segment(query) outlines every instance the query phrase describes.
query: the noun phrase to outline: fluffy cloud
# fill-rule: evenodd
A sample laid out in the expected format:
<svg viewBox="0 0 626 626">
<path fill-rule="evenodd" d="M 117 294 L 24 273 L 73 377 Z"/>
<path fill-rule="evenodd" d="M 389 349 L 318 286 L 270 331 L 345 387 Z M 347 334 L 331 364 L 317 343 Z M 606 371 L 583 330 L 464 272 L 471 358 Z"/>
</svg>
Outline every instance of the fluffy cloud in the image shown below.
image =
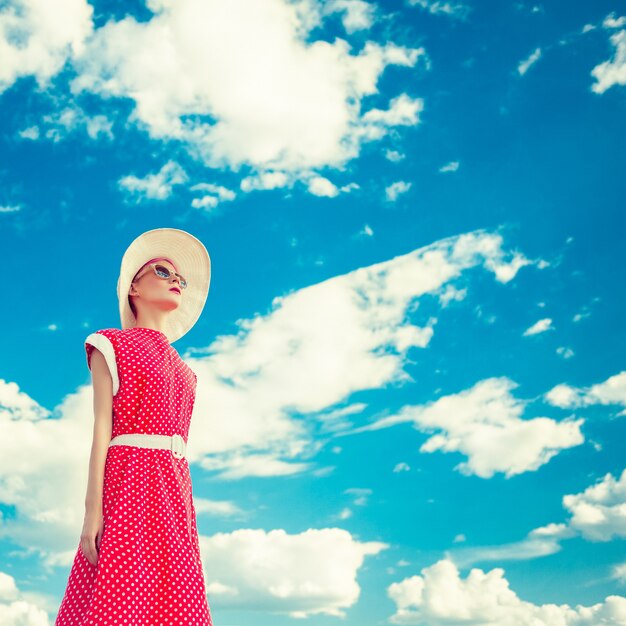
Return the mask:
<svg viewBox="0 0 626 626">
<path fill-rule="evenodd" d="M 610 36 L 610 42 L 614 50 L 613 59 L 600 63 L 591 70 L 591 74 L 597 81 L 591 85 L 591 90 L 595 93 L 601 94 L 614 85 L 626 85 L 626 30 L 621 29 Z M 615 18 L 613 12 L 603 21 L 603 27 L 607 29 L 621 27 L 626 23 L 626 16 Z"/>
<path fill-rule="evenodd" d="M 113 122 L 104 115 L 97 115 L 89 116 L 78 106 L 71 104 L 57 111 L 43 116 L 40 123 L 26 128 L 19 132 L 21 139 L 36 140 L 43 138 L 57 142 L 63 139 L 71 132 L 82 131 L 86 133 L 90 139 L 95 140 L 102 138 L 113 139 Z"/>
<path fill-rule="evenodd" d="M 211 183 L 199 183 L 194 185 L 189 189 L 193 192 L 202 192 L 201 197 L 193 199 L 191 204 L 193 208 L 209 210 L 214 208 L 221 202 L 234 200 L 236 196 L 235 192 L 223 186 Z"/>
<path fill-rule="evenodd" d="M 391 202 L 395 202 L 399 196 L 409 191 L 412 185 L 412 182 L 401 181 L 397 181 L 386 187 L 385 191 L 386 199 Z"/>
<path fill-rule="evenodd" d="M 60 418 L 52 418 L 51 413 L 20 391 L 17 385 L 0 380 L 0 428 L 3 434 L 0 440 L 0 501 L 17 509 L 17 517 L 5 518 L 0 526 L 0 536 L 41 554 L 47 565 L 53 564 L 47 557 L 64 565 L 71 560 L 71 546 L 77 546 L 78 540 L 75 530 L 81 526 L 87 482 L 86 472 L 79 470 L 88 466 L 89 446 L 68 444 L 90 440 L 93 422 L 84 418 L 91 413 L 92 401 L 90 389 L 85 387 L 70 395 L 54 411 Z M 65 442 L 69 445 L 50 446 L 51 441 Z M 67 552 L 60 554 L 58 546 L 64 546 Z"/>
<path fill-rule="evenodd" d="M 314 195 L 325 197 L 336 197 L 339 193 L 338 189 L 329 179 L 319 176 L 315 176 L 308 182 L 308 191 Z"/>
<path fill-rule="evenodd" d="M 250 475 L 263 476 L 293 474 L 312 468 L 308 460 L 320 444 L 313 434 L 314 423 L 309 419 L 291 419 L 291 413 L 312 414 L 329 411 L 356 392 L 412 380 L 402 368 L 407 350 L 413 347 L 426 347 L 434 333 L 432 320 L 421 326 L 410 321 L 409 309 L 425 294 L 441 295 L 467 269 L 482 265 L 503 282 L 513 279 L 518 268 L 531 262 L 522 255 L 503 251 L 501 237 L 483 231 L 446 239 L 394 259 L 338 276 L 274 299 L 272 311 L 239 322 L 239 333 L 220 337 L 204 349 L 209 357 L 194 352 L 189 359 L 200 380 L 195 409 L 202 417 L 202 428 L 192 421 L 189 454 L 206 469 L 219 472 L 221 478 L 236 479 Z M 506 413 L 507 393 L 500 393 L 505 422 L 504 437 L 522 432 L 531 439 L 522 451 L 510 456 L 510 468 L 532 467 L 575 439 L 576 425 L 565 426 L 543 418 L 527 424 L 517 418 L 517 403 Z M 475 406 L 474 428 L 480 429 L 479 406 Z M 488 450 L 477 451 L 477 468 L 481 456 L 487 460 Z M 507 461 L 498 459 L 493 452 L 493 462 L 504 468 Z M 229 421 L 216 418 L 227 413 Z"/>
<path fill-rule="evenodd" d="M 626 538 L 626 470 L 623 470 L 621 478 L 616 479 L 609 473 L 595 484 L 589 487 L 582 493 L 564 496 L 563 503 L 572 515 L 569 526 L 586 538 L 595 541 L 609 541 L 615 537 Z"/>
<path fill-rule="evenodd" d="M 4 626 L 49 626 L 50 623 L 46 611 L 35 604 L 22 592 L 18 588 L 13 577 L 3 572 L 0 572 L 0 623 Z"/>
<path fill-rule="evenodd" d="M 260 170 L 298 171 L 326 166 L 337 167 L 358 155 L 361 142 L 381 138 L 395 125 L 416 125 L 422 102 L 402 94 L 391 102 L 388 110 L 361 111 L 361 98 L 377 93 L 377 81 L 387 65 L 414 66 L 424 50 L 368 42 L 355 54 L 346 41 L 338 38 L 332 43 L 310 36 L 312 3 L 292 3 L 285 0 L 236 0 L 226 3 L 215 0 L 153 0 L 148 3 L 155 16 L 142 23 L 129 16 L 119 22 L 111 21 L 94 33 L 76 64 L 79 74 L 72 84 L 75 92 L 87 91 L 110 97 L 131 98 L 135 103 L 134 118 L 155 138 L 184 141 L 193 155 L 212 166 L 237 168 L 244 163 Z"/>
<path fill-rule="evenodd" d="M 322 10 L 325 14 L 338 13 L 342 14 L 342 22 L 346 32 L 351 33 L 360 30 L 368 29 L 375 20 L 376 9 L 375 5 L 361 0 L 329 0 L 323 4 Z"/>
<path fill-rule="evenodd" d="M 552 322 L 552 318 L 545 318 L 538 321 L 530 327 L 524 331 L 523 336 L 529 336 L 541 333 L 551 329 L 553 329 Z"/>
<path fill-rule="evenodd" d="M 577 388 L 564 384 L 558 384 L 545 394 L 546 399 L 550 404 L 563 408 L 574 408 L 598 404 L 603 405 L 617 404 L 626 407 L 626 370 L 610 377 L 606 381 L 583 388 Z M 626 409 L 618 414 L 620 415 L 626 414 Z"/>
<path fill-rule="evenodd" d="M 573 607 L 566 604 L 546 604 L 538 605 L 521 599 L 510 587 L 502 568 L 495 568 L 487 572 L 473 567 L 464 579 L 453 562 L 444 559 L 421 570 L 421 575 L 412 576 L 389 586 L 387 590 L 388 596 L 396 603 L 396 612 L 390 619 L 393 623 L 423 626 L 475 625 L 488 626 L 522 626 L 530 623 L 536 626 L 595 626 L 602 623 L 608 626 L 622 626 L 626 621 L 626 598 L 616 595 L 608 596 L 604 601 L 588 607 L 580 605 Z"/>
<path fill-rule="evenodd" d="M 237 170 L 247 165 L 250 173 L 241 183 L 242 191 L 290 187 L 300 180 L 311 194 L 332 198 L 348 188 L 337 186 L 317 173 L 324 168 L 343 168 L 346 162 L 358 156 L 363 143 L 382 139 L 396 127 L 417 125 L 424 101 L 402 93 L 376 108 L 365 108 L 363 99 L 378 93 L 377 84 L 386 67 L 393 65 L 412 67 L 422 58 L 426 69 L 431 66 L 423 49 L 367 41 L 354 50 L 348 41 L 339 37 L 330 42 L 315 33 L 327 20 L 339 14 L 348 37 L 356 31 L 368 29 L 377 17 L 377 6 L 363 0 L 233 0 L 227 4 L 216 0 L 147 0 L 147 8 L 153 12 L 151 19 L 139 21 L 130 15 L 95 29 L 92 22 L 93 8 L 84 0 L 62 0 L 52 5 L 41 0 L 13 0 L 0 11 L 0 92 L 21 76 L 34 75 L 43 85 L 67 66 L 74 75 L 70 88 L 78 103 L 83 92 L 129 100 L 135 104 L 130 118 L 156 140 L 174 140 L 186 147 L 191 157 L 209 166 Z M 112 123 L 105 115 L 86 116 L 75 103 L 50 115 L 40 123 L 23 128 L 19 136 L 25 139 L 61 139 L 75 129 L 85 130 L 90 138 L 112 137 Z M 132 190 L 136 199 L 163 199 L 171 193 L 168 185 L 160 186 L 154 176 L 147 180 L 131 175 L 121 181 L 122 187 Z M 211 210 L 224 199 L 214 193 L 192 200 L 195 208 Z"/>
<path fill-rule="evenodd" d="M 33 75 L 42 86 L 61 70 L 68 58 L 82 51 L 83 42 L 92 30 L 92 6 L 85 0 L 56 0 L 52 2 L 45 0 L 14 0 L 8 3 L 3 2 L 0 7 L 0 92 L 6 89 L 22 76 Z"/>
<path fill-rule="evenodd" d="M 217 533 L 211 537 L 201 536 L 200 541 L 203 562 L 211 565 L 205 573 L 208 597 L 218 601 L 222 608 L 242 608 L 286 614 L 296 619 L 319 614 L 345 618 L 345 610 L 355 604 L 361 592 L 356 578 L 366 556 L 375 555 L 390 546 L 380 542 L 358 542 L 347 531 L 339 528 L 309 529 L 296 535 L 280 530 L 243 529 L 228 533 Z"/>
<path fill-rule="evenodd" d="M 621 16 L 618 18 L 616 17 L 614 11 L 605 17 L 601 25 L 605 28 L 620 28 L 626 26 L 626 16 Z"/>
<path fill-rule="evenodd" d="M 290 183 L 290 178 L 284 172 L 278 171 L 262 171 L 255 175 L 244 178 L 240 184 L 242 191 L 246 192 L 262 190 L 268 190 L 280 188 L 288 186 Z"/>
<path fill-rule="evenodd" d="M 505 378 L 493 378 L 478 382 L 471 389 L 443 397 L 424 406 L 407 406 L 395 414 L 379 419 L 357 431 L 374 430 L 406 422 L 412 423 L 416 429 L 429 433 L 435 432 L 420 447 L 420 452 L 461 452 L 469 460 L 459 463 L 455 468 L 464 474 L 490 478 L 497 472 L 503 472 L 508 477 L 537 469 L 546 463 L 561 450 L 581 444 L 585 440 L 579 428 L 584 420 L 568 418 L 559 422 L 546 417 L 537 417 L 530 419 L 521 419 L 525 403 L 514 398 L 510 392 L 517 384 Z"/>
<path fill-rule="evenodd" d="M 173 161 L 168 161 L 158 172 L 149 174 L 143 178 L 139 178 L 134 175 L 128 175 L 123 177 L 118 181 L 118 185 L 121 190 L 127 193 L 127 197 L 138 202 L 149 199 L 152 200 L 164 200 L 170 197 L 174 186 L 187 182 L 188 176 L 180 165 Z"/>
<path fill-rule="evenodd" d="M 596 542 L 607 542 L 617 538 L 626 538 L 626 517 L 623 512 L 626 508 L 626 470 L 623 469 L 621 477 L 616 479 L 610 472 L 580 493 L 564 495 L 562 499 L 563 507 L 570 514 L 565 523 L 551 523 L 533 530 L 523 539 L 515 542 L 497 545 L 463 547 L 448 551 L 448 556 L 459 566 L 467 566 L 476 562 L 531 559 L 557 553 L 561 548 L 561 542 L 567 539 L 579 537 Z M 622 570 L 620 566 L 616 575 L 621 575 Z"/>
</svg>

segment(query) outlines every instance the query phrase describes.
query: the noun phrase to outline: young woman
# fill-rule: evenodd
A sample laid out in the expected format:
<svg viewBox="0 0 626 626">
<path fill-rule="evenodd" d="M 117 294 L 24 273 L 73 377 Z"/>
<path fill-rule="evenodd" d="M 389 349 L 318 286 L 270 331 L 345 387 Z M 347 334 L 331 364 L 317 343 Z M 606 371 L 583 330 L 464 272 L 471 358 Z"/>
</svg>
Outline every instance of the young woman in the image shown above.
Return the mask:
<svg viewBox="0 0 626 626">
<path fill-rule="evenodd" d="M 157 626 L 165 625 L 212 626 L 201 559 L 189 467 L 185 452 L 198 378 L 171 345 L 194 325 L 203 309 L 209 290 L 211 263 L 207 250 L 197 238 L 179 229 L 161 228 L 147 231 L 134 240 L 123 255 L 117 288 L 122 329 L 105 328 L 89 335 L 85 341 L 87 364 L 92 371 L 94 423 L 83 529 L 55 626 Z"/>
</svg>

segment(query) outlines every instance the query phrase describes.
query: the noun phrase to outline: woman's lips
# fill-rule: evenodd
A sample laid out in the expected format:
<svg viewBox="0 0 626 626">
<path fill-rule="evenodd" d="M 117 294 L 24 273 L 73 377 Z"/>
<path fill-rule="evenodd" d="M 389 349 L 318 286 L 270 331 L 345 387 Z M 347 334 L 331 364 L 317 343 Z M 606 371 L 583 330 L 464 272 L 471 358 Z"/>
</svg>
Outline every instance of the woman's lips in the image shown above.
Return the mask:
<svg viewBox="0 0 626 626">
<path fill-rule="evenodd" d="M 179 289 L 175 288 L 171 288 L 170 291 L 173 291 L 179 294 L 180 296 L 180 292 L 181 293 Z"/>
</svg>

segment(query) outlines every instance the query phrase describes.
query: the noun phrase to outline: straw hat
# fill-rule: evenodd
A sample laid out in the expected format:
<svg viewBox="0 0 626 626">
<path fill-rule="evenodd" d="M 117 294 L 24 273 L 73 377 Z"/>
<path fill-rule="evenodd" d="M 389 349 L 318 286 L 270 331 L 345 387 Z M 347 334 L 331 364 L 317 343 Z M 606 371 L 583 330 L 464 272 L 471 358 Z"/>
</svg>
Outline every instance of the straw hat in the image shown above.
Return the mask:
<svg viewBox="0 0 626 626">
<path fill-rule="evenodd" d="M 120 273 L 117 284 L 117 291 L 122 329 L 136 327 L 136 319 L 131 309 L 128 296 L 132 280 L 139 270 L 149 261 L 158 257 L 165 257 L 171 260 L 176 270 L 188 281 L 188 286 L 183 291 L 180 306 L 169 313 L 166 319 L 164 331 L 170 343 L 176 341 L 192 328 L 202 312 L 208 294 L 211 272 L 211 261 L 205 246 L 195 237 L 183 230 L 172 228 L 158 228 L 144 232 L 129 245 L 122 258 Z"/>
</svg>

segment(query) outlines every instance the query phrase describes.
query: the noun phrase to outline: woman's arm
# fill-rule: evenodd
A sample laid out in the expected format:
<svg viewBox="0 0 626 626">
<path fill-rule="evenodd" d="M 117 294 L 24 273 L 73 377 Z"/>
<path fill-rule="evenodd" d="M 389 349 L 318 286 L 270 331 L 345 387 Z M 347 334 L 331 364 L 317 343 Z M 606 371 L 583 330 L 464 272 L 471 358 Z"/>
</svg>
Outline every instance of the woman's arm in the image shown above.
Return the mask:
<svg viewBox="0 0 626 626">
<path fill-rule="evenodd" d="M 91 365 L 93 388 L 93 399 L 94 419 L 93 438 L 89 466 L 89 473 L 87 490 L 85 502 L 85 518 L 80 543 L 83 552 L 90 563 L 96 565 L 103 528 L 103 492 L 104 470 L 108 447 L 112 431 L 112 378 L 104 356 L 98 349 L 94 348 L 91 358 Z"/>
</svg>

